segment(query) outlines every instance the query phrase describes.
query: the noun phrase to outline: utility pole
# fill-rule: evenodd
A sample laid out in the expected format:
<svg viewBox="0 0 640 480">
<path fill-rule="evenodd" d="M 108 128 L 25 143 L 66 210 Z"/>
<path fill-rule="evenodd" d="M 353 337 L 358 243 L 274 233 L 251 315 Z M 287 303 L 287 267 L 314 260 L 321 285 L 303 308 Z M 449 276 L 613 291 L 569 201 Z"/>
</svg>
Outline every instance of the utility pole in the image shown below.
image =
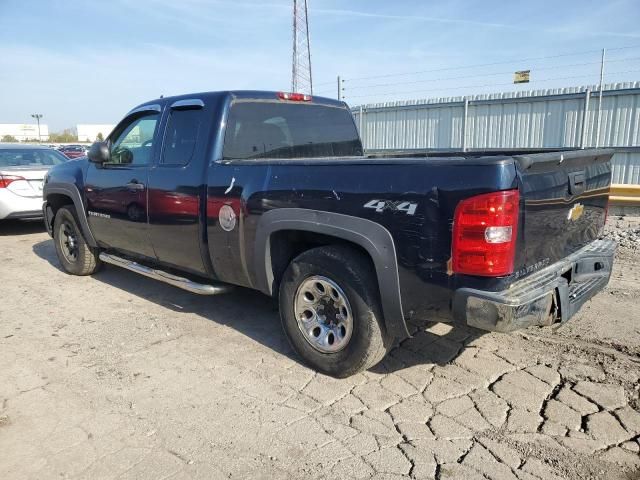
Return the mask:
<svg viewBox="0 0 640 480">
<path fill-rule="evenodd" d="M 601 62 L 600 77 L 599 90 L 598 107 L 597 116 L 596 139 L 596 148 L 600 147 L 600 131 L 602 111 L 602 103 L 603 87 L 604 73 L 605 59 L 606 49 L 603 48 L 602 51 Z"/>
<path fill-rule="evenodd" d="M 337 97 L 338 101 L 341 101 L 341 79 L 339 74 L 337 77 Z"/>
<path fill-rule="evenodd" d="M 41 142 L 40 123 L 40 119 L 44 116 L 41 114 L 32 114 L 31 117 L 36 119 L 37 120 L 38 130 L 38 138 L 39 142 Z"/>
<path fill-rule="evenodd" d="M 293 0 L 293 46 L 292 69 L 292 92 L 311 94 L 313 93 L 309 30 L 307 0 Z"/>
</svg>

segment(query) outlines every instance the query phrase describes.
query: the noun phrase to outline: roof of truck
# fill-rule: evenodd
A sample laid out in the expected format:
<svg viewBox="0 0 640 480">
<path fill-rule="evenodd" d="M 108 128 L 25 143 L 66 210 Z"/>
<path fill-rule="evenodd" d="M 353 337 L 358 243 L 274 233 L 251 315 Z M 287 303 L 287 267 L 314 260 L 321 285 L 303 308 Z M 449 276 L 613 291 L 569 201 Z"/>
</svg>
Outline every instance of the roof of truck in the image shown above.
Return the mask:
<svg viewBox="0 0 640 480">
<path fill-rule="evenodd" d="M 219 98 L 225 96 L 230 96 L 234 99 L 251 99 L 260 100 L 287 101 L 278 99 L 279 91 L 240 90 L 228 90 L 222 91 L 201 92 L 158 98 L 143 103 L 130 110 L 132 112 L 145 106 L 152 105 L 162 105 L 180 100 L 197 99 L 203 100 Z M 311 104 L 337 107 L 348 108 L 346 103 L 335 99 L 313 95 L 311 95 Z"/>
</svg>

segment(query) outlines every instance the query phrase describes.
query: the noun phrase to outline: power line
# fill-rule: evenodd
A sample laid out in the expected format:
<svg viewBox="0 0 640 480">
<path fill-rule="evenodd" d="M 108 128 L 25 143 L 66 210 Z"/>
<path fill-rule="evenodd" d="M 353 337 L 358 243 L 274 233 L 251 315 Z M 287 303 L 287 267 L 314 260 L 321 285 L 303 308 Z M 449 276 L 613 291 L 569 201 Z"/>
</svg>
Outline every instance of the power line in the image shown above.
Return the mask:
<svg viewBox="0 0 640 480">
<path fill-rule="evenodd" d="M 326 82 L 319 83 L 315 83 L 315 86 L 320 86 L 332 84 L 335 84 L 335 80 Z"/>
<path fill-rule="evenodd" d="M 329 90 L 329 89 L 317 91 L 314 92 L 315 95 L 331 94 L 335 94 L 336 92 L 335 88 Z"/>
<path fill-rule="evenodd" d="M 349 79 L 345 79 L 345 82 L 350 81 L 363 80 L 381 78 L 386 78 L 398 76 L 405 76 L 444 71 L 458 70 L 488 66 L 502 65 L 528 61 L 542 60 L 575 56 L 578 56 L 600 52 L 600 50 L 589 50 L 585 51 L 546 56 L 513 59 L 506 61 L 494 62 L 461 66 L 447 67 L 418 71 L 397 73 L 358 77 L 354 77 Z M 640 43 L 639 45 L 635 45 L 606 49 L 610 51 L 636 48 L 640 47 Z"/>
<path fill-rule="evenodd" d="M 356 87 L 350 87 L 359 89 L 368 88 L 377 88 L 387 86 L 405 85 L 414 84 L 426 83 L 438 81 L 463 79 L 504 75 L 512 74 L 514 71 L 503 71 L 503 72 L 480 74 L 436 78 L 403 82 L 386 83 L 366 85 L 359 85 Z M 600 61 L 595 62 L 589 62 L 574 64 L 532 68 L 531 70 L 534 71 L 548 70 L 562 68 L 568 68 L 593 65 L 600 65 Z M 628 57 L 614 60 L 608 60 L 607 63 L 611 63 L 615 62 L 640 60 L 640 57 Z"/>
<path fill-rule="evenodd" d="M 413 93 L 436 92 L 443 92 L 462 89 L 473 88 L 483 88 L 490 87 L 509 86 L 514 84 L 510 82 L 511 83 L 475 85 L 470 85 L 431 90 L 420 90 L 402 91 L 355 95 L 346 95 L 345 98 L 352 98 L 375 97 L 382 96 L 401 95 Z M 541 83 L 556 80 L 560 80 L 580 78 L 584 78 L 591 75 L 585 74 L 581 75 L 556 77 L 538 80 L 530 83 Z M 608 76 L 613 75 L 640 72 L 640 69 L 631 70 L 614 72 L 607 72 Z"/>
<path fill-rule="evenodd" d="M 488 66 L 511 64 L 518 62 L 522 62 L 576 56 L 599 52 L 600 50 L 585 51 L 538 57 L 531 57 L 504 61 L 470 65 L 448 67 L 419 71 L 380 75 L 358 77 L 342 79 L 343 84 L 346 82 L 355 82 L 362 80 L 380 78 L 387 78 L 399 76 L 419 75 L 424 73 L 467 69 Z M 471 75 L 462 75 L 432 79 L 416 80 L 401 82 L 357 85 L 350 87 L 359 89 L 366 88 L 377 88 L 385 86 L 408 85 L 469 78 L 488 77 L 514 73 L 510 72 L 486 73 L 479 73 Z M 548 70 L 560 68 L 569 68 L 586 66 L 599 64 L 601 63 L 600 62 L 585 62 L 566 65 L 557 65 L 542 67 L 537 67 L 530 69 L 534 71 Z M 608 51 L 615 51 L 640 48 L 640 44 L 609 48 Z M 608 60 L 608 62 L 615 62 L 640 60 L 640 57 L 624 57 L 626 58 Z M 322 89 L 315 94 L 327 94 L 333 97 L 334 89 Z M 335 81 L 332 80 L 315 84 L 319 86 L 333 85 Z M 372 94 L 368 96 L 373 96 L 376 94 Z M 358 95 L 361 97 L 366 95 Z"/>
<path fill-rule="evenodd" d="M 608 51 L 612 51 L 628 49 L 636 48 L 640 47 L 640 43 L 636 45 L 625 46 L 621 47 L 607 48 Z"/>
</svg>

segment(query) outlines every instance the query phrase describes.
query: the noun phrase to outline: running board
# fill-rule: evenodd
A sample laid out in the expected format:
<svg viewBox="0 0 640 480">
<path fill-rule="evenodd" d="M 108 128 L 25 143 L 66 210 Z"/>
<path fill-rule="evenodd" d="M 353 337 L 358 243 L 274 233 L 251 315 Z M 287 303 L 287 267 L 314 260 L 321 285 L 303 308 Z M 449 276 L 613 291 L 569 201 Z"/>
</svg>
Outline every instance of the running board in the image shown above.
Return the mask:
<svg viewBox="0 0 640 480">
<path fill-rule="evenodd" d="M 106 263 L 118 266 L 153 279 L 155 279 L 194 293 L 202 295 L 215 295 L 230 292 L 233 286 L 222 284 L 211 285 L 209 284 L 201 284 L 188 279 L 171 274 L 164 271 L 147 267 L 136 262 L 102 252 L 99 255 L 100 260 Z"/>
</svg>

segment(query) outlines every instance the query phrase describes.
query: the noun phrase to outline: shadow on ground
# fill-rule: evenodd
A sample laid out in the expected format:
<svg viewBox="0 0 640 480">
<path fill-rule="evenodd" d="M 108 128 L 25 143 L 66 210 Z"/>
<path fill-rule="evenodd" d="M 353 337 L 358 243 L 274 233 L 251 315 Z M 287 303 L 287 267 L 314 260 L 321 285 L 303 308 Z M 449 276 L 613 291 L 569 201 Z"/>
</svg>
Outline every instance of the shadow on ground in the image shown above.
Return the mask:
<svg viewBox="0 0 640 480">
<path fill-rule="evenodd" d="M 177 313 L 192 313 L 222 325 L 228 326 L 284 356 L 300 361 L 289 345 L 281 326 L 276 304 L 272 299 L 259 292 L 246 288 L 236 287 L 233 292 L 213 297 L 196 295 L 157 281 L 111 265 L 106 265 L 91 278 L 172 310 Z M 449 363 L 460 354 L 468 342 L 480 336 L 484 333 L 474 329 L 446 327 L 435 332 L 426 330 L 437 324 L 413 321 L 408 327 L 414 336 L 403 341 L 392 350 L 383 362 L 373 367 L 372 371 L 378 373 L 388 373 L 417 365 L 435 364 L 442 365 Z M 48 262 L 57 269 L 61 269 L 52 240 L 47 240 L 35 244 L 32 249 L 36 255 Z"/>
<path fill-rule="evenodd" d="M 45 226 L 42 219 L 36 219 L 32 220 L 0 220 L 0 236 L 9 236 L 24 235 L 45 232 Z"/>
</svg>

